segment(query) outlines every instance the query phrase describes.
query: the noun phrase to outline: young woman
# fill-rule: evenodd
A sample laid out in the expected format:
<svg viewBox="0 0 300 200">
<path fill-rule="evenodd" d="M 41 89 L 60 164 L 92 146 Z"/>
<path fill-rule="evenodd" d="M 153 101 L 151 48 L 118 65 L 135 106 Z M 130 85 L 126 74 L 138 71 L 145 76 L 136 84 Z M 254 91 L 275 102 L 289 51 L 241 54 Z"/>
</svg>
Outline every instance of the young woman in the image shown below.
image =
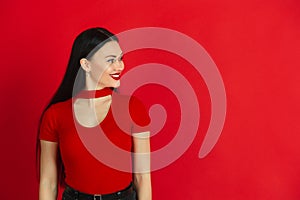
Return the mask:
<svg viewBox="0 0 300 200">
<path fill-rule="evenodd" d="M 122 59 L 123 54 L 118 42 L 117 37 L 104 28 L 91 28 L 81 33 L 74 42 L 66 73 L 60 86 L 42 115 L 39 131 L 40 154 L 39 158 L 40 168 L 39 200 L 56 200 L 60 172 L 59 162 L 62 166 L 62 173 L 66 187 L 63 193 L 62 200 L 82 200 L 95 199 L 104 200 L 109 199 L 132 200 L 136 199 L 143 200 L 152 200 L 150 169 L 150 149 L 148 124 L 150 120 L 144 107 L 138 99 L 115 94 L 114 89 L 120 85 L 120 79 L 124 66 Z M 124 164 L 125 168 L 132 167 L 133 171 L 123 171 L 109 165 L 94 155 L 82 140 L 82 136 L 90 136 L 100 128 L 113 144 L 126 151 L 130 152 L 134 155 L 142 154 L 145 156 L 126 156 L 119 158 L 111 151 L 107 151 L 103 142 L 97 140 L 93 143 L 98 149 L 103 154 L 114 159 L 121 159 Z M 126 108 L 130 110 L 131 117 L 125 117 L 121 114 Z M 130 134 L 118 126 L 117 120 L 127 127 Z M 115 113 L 120 114 L 116 120 Z"/>
</svg>

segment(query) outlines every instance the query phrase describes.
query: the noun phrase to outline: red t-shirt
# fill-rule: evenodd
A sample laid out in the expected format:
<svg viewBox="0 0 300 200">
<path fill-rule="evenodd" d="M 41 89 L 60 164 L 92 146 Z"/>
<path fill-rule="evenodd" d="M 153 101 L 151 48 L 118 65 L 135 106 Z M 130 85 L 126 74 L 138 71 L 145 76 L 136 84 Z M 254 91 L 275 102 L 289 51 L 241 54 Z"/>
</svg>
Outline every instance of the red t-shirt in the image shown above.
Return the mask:
<svg viewBox="0 0 300 200">
<path fill-rule="evenodd" d="M 71 187 L 85 193 L 94 194 L 103 194 L 112 193 L 127 187 L 132 180 L 132 173 L 117 170 L 106 165 L 94 157 L 85 146 L 78 133 L 90 134 L 94 131 L 99 131 L 99 125 L 104 133 L 111 142 L 120 148 L 129 152 L 132 151 L 132 136 L 127 132 L 135 133 L 149 131 L 148 125 L 150 121 L 149 117 L 144 106 L 137 98 L 131 97 L 129 103 L 129 112 L 131 117 L 125 119 L 122 114 L 127 107 L 128 97 L 114 93 L 112 100 L 112 104 L 106 117 L 98 126 L 91 128 L 81 126 L 75 118 L 73 111 L 73 98 L 63 102 L 57 103 L 49 107 L 45 112 L 41 123 L 39 139 L 58 143 L 65 170 L 65 182 Z M 118 113 L 123 125 L 126 123 L 128 130 L 119 128 L 115 119 L 115 113 Z M 121 159 L 127 167 L 131 167 L 131 155 Z M 105 153 L 113 158 L 114 155 L 110 155 L 111 152 L 105 152 L 105 148 L 101 153 Z M 101 140 L 99 144 L 101 149 Z M 97 140 L 95 144 L 98 144 Z"/>
</svg>

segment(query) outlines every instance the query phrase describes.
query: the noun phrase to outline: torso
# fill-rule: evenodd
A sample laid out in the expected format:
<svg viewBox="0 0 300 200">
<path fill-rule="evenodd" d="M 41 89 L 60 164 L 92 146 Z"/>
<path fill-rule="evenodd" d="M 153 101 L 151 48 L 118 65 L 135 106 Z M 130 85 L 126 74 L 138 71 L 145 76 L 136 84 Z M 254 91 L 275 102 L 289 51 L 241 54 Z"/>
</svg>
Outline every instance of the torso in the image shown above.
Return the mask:
<svg viewBox="0 0 300 200">
<path fill-rule="evenodd" d="M 148 130 L 147 126 L 149 122 L 149 118 L 141 102 L 134 98 L 130 105 L 127 104 L 129 97 L 121 95 L 114 95 L 91 102 L 87 99 L 72 99 L 52 105 L 47 111 L 41 127 L 40 139 L 49 141 L 58 142 L 61 155 L 65 170 L 65 182 L 70 186 L 82 192 L 93 194 L 102 194 L 111 193 L 125 188 L 132 180 L 132 175 L 131 171 L 122 171 L 112 168 L 96 156 L 100 154 L 116 160 L 121 161 L 123 166 L 127 169 L 132 169 L 132 164 L 130 152 L 132 151 L 132 138 L 131 133 L 143 132 L 144 131 L 134 125 L 133 120 L 141 126 L 145 126 Z M 123 157 L 116 156 L 115 152 L 105 146 L 98 130 L 102 130 L 104 134 L 115 147 L 128 153 Z M 125 111 L 132 110 L 132 116 L 124 115 Z M 93 152 L 92 148 L 96 148 L 97 153 Z M 92 143 L 87 144 L 87 141 Z"/>
</svg>

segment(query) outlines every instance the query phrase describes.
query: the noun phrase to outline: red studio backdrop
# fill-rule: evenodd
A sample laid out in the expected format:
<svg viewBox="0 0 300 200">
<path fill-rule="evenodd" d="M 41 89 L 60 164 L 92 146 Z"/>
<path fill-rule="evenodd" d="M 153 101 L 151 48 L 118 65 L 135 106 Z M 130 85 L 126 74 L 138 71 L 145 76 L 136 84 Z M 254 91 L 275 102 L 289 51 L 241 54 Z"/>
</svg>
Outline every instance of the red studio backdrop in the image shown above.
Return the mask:
<svg viewBox="0 0 300 200">
<path fill-rule="evenodd" d="M 215 200 L 219 199 L 294 200 L 300 199 L 300 125 L 299 121 L 300 107 L 299 61 L 300 49 L 300 3 L 296 0 L 242 0 L 223 1 L 219 0 L 132 1 L 119 0 L 103 1 L 99 0 L 69 1 L 6 0 L 2 2 L 1 21 L 1 127 L 1 183 L 0 191 L 1 199 L 38 199 L 38 185 L 35 168 L 35 146 L 38 122 L 42 111 L 57 88 L 65 71 L 73 40 L 79 32 L 94 26 L 105 27 L 115 33 L 141 27 L 159 27 L 171 29 L 185 34 L 203 46 L 217 65 L 225 86 L 227 111 L 224 127 L 217 143 L 208 155 L 200 159 L 198 154 L 210 122 L 211 110 L 210 96 L 203 77 L 185 60 L 170 52 L 152 49 L 131 52 L 125 55 L 126 72 L 145 63 L 160 63 L 176 70 L 189 81 L 197 97 L 201 116 L 197 134 L 189 148 L 173 163 L 152 173 L 154 200 L 168 199 Z M 152 149 L 156 150 L 164 147 L 175 137 L 180 119 L 180 106 L 175 96 L 167 87 L 157 84 L 149 84 L 141 87 L 135 92 L 149 108 L 152 104 L 159 104 L 164 107 L 167 115 L 166 123 L 162 130 L 152 138 Z"/>
</svg>

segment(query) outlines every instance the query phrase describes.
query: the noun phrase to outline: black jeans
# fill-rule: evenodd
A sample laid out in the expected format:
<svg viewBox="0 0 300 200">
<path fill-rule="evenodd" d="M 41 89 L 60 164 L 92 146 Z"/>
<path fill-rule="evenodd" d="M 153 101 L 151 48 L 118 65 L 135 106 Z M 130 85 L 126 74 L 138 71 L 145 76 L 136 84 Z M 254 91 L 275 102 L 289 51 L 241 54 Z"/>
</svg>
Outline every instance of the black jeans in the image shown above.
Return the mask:
<svg viewBox="0 0 300 200">
<path fill-rule="evenodd" d="M 95 198 L 91 196 L 81 193 L 67 186 L 64 191 L 62 196 L 62 200 L 136 200 L 137 198 L 136 192 L 135 189 L 132 189 L 126 192 L 120 196 L 119 195 L 118 196 L 119 192 L 114 193 L 113 195 L 109 195 L 108 198 L 105 194 L 103 197 L 97 197 Z M 122 194 L 122 191 L 121 192 Z"/>
</svg>

